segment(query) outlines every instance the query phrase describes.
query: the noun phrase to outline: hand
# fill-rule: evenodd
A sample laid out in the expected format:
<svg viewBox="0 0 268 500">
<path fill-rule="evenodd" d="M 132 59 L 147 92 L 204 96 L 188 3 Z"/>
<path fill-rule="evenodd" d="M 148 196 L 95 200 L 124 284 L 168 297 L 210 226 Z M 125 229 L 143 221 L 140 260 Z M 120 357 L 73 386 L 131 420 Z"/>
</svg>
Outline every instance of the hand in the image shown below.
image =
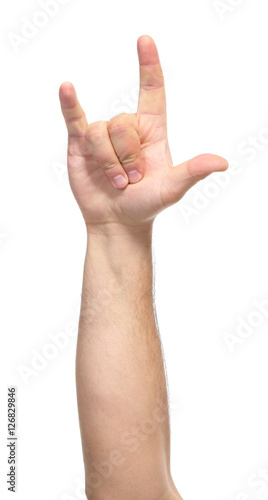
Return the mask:
<svg viewBox="0 0 268 500">
<path fill-rule="evenodd" d="M 121 114 L 112 118 L 109 122 L 101 121 L 88 124 L 85 114 L 78 101 L 73 85 L 67 82 L 62 84 L 59 92 L 62 110 L 68 130 L 68 172 L 71 188 L 81 210 L 87 226 L 93 229 L 127 228 L 134 231 L 150 226 L 158 213 L 180 200 L 185 193 L 199 180 L 216 171 L 225 171 L 228 167 L 227 161 L 221 157 L 207 154 L 198 156 L 175 167 L 173 166 L 167 136 L 166 103 L 163 73 L 154 41 L 148 36 L 141 36 L 138 40 L 138 52 L 140 67 L 140 92 L 137 113 L 131 114 Z"/>
</svg>

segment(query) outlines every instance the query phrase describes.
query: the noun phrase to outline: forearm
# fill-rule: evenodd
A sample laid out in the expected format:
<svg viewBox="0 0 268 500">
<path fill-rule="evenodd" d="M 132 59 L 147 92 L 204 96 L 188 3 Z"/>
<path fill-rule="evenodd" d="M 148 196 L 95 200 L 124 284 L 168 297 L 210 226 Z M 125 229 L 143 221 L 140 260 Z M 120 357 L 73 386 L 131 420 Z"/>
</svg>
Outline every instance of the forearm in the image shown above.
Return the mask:
<svg viewBox="0 0 268 500">
<path fill-rule="evenodd" d="M 77 390 L 80 422 L 86 473 L 87 495 L 94 500 L 113 497 L 113 491 L 118 499 L 148 499 L 157 500 L 162 489 L 164 494 L 169 483 L 170 442 L 169 435 L 169 417 L 165 374 L 161 346 L 155 319 L 153 296 L 153 278 L 151 229 L 142 234 L 111 236 L 89 232 L 85 264 L 80 322 L 77 351 Z M 140 490 L 140 485 L 148 485 L 148 492 Z M 106 467 L 101 470 L 99 466 L 105 462 Z"/>
</svg>

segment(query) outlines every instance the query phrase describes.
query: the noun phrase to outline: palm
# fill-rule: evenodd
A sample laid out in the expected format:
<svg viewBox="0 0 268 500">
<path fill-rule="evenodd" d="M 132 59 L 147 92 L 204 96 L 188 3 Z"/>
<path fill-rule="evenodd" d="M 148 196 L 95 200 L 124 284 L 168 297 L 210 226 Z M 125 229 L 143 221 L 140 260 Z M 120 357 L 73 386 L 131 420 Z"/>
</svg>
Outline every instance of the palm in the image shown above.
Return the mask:
<svg viewBox="0 0 268 500">
<path fill-rule="evenodd" d="M 117 166 L 127 179 L 127 171 L 120 156 L 120 150 L 128 147 L 128 140 L 121 140 L 114 145 L 113 137 L 108 135 L 109 123 L 104 142 L 95 144 L 95 149 L 90 132 L 94 127 L 100 130 L 101 126 L 106 127 L 106 121 L 88 125 L 85 114 L 78 101 L 73 86 L 65 83 L 60 90 L 60 96 L 62 109 L 69 133 L 68 150 L 68 173 L 72 190 L 87 224 L 98 224 L 114 222 L 134 226 L 153 220 L 160 211 L 179 200 L 193 184 L 213 171 L 226 169 L 228 165 L 222 158 L 209 155 L 198 157 L 177 167 L 173 167 L 167 138 L 166 117 L 166 105 L 163 75 L 156 47 L 152 39 L 148 37 L 141 37 L 138 42 L 138 49 L 140 65 L 140 93 L 137 113 L 133 115 L 126 115 L 122 118 L 126 121 L 132 120 L 132 127 L 136 135 L 136 146 L 139 151 L 138 162 L 139 171 L 143 173 L 140 182 L 130 183 L 123 189 L 116 189 L 110 181 L 110 171 L 104 167 L 106 162 L 113 164 L 109 155 L 103 156 L 107 148 L 116 160 Z M 113 120 L 122 119 L 118 115 Z"/>
<path fill-rule="evenodd" d="M 102 169 L 99 168 L 97 163 L 90 155 L 90 150 L 86 138 L 69 138 L 68 170 L 71 187 L 85 218 L 95 223 L 100 222 L 121 221 L 128 224 L 134 224 L 153 217 L 166 206 L 164 199 L 163 180 L 169 170 L 172 161 L 168 146 L 165 127 L 159 132 L 148 119 L 144 120 L 142 118 L 138 121 L 142 138 L 146 130 L 150 132 L 151 142 L 145 142 L 141 149 L 141 167 L 145 173 L 142 181 L 135 184 L 129 184 L 125 190 L 116 190 L 109 182 Z"/>
</svg>

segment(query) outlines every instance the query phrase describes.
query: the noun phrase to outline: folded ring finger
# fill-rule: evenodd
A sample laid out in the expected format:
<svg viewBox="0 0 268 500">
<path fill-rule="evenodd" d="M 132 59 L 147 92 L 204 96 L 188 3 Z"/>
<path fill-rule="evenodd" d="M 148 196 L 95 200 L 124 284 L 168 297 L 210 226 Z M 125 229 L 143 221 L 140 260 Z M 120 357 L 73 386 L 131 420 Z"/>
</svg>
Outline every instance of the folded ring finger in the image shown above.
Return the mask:
<svg viewBox="0 0 268 500">
<path fill-rule="evenodd" d="M 138 182 L 142 177 L 143 172 L 141 167 L 140 154 L 141 151 L 140 140 L 138 133 L 138 123 L 135 114 L 125 114 L 123 113 L 112 118 L 107 125 L 108 131 L 113 147 L 120 162 L 127 174 L 130 183 Z"/>
</svg>

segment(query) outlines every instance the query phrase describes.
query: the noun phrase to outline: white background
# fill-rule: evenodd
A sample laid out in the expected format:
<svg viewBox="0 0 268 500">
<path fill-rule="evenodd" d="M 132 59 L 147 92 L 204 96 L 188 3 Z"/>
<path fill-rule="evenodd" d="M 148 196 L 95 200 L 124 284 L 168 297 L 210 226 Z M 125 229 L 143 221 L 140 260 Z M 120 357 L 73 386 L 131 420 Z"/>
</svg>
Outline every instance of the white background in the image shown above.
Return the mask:
<svg viewBox="0 0 268 500">
<path fill-rule="evenodd" d="M 267 217 L 268 211 L 268 141 L 267 0 L 223 0 L 216 10 L 213 0 L 109 1 L 72 0 L 59 2 L 56 16 L 36 16 L 45 9 L 37 0 L 13 0 L 2 5 L 1 152 L 0 206 L 1 324 L 1 450 L 0 455 L 1 479 L 0 498 L 9 498 L 6 485 L 7 460 L 6 439 L 6 391 L 9 384 L 18 385 L 18 500 L 82 500 L 83 468 L 77 413 L 74 376 L 75 336 L 65 334 L 66 346 L 59 351 L 51 337 L 77 324 L 86 238 L 83 220 L 69 188 L 66 173 L 66 153 L 67 135 L 58 100 L 58 88 L 63 81 L 73 81 L 89 122 L 108 118 L 121 112 L 135 112 L 139 79 L 136 40 L 142 34 L 150 34 L 157 42 L 166 80 L 170 145 L 175 165 L 200 153 L 214 153 L 226 157 L 235 167 L 223 176 L 215 174 L 190 191 L 181 202 L 160 215 L 155 223 L 154 244 L 156 263 L 156 297 L 158 316 L 168 373 L 171 408 L 172 466 L 174 481 L 184 500 L 243 500 L 268 499 L 268 481 L 257 478 L 268 473 L 267 333 L 268 314 L 251 314 L 257 310 L 256 302 L 268 301 Z M 45 360 L 41 370 L 22 375 L 22 365 L 32 370 L 36 353 L 43 354 L 54 343 L 54 359 Z M 45 24 L 17 46 L 15 51 L 14 35 L 21 36 L 26 22 L 33 21 Z M 225 338 L 225 333 L 233 334 L 233 355 Z M 244 324 L 244 340 L 237 334 L 241 320 Z"/>
</svg>

